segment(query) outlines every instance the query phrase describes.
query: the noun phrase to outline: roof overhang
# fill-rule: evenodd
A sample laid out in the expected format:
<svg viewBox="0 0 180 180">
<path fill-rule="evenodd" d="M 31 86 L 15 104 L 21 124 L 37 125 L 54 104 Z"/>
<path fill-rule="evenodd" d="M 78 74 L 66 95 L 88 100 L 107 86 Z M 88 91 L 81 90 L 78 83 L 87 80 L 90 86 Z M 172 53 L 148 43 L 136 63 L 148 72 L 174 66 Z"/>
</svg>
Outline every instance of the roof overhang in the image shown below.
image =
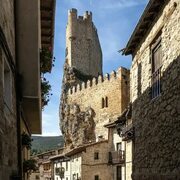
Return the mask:
<svg viewBox="0 0 180 180">
<path fill-rule="evenodd" d="M 16 44 L 17 50 L 16 52 L 18 68 L 18 72 L 21 76 L 21 80 L 22 102 L 23 113 L 26 120 L 30 128 L 29 128 L 32 134 L 41 134 L 42 128 L 42 122 L 41 95 L 40 58 L 40 49 L 43 47 L 50 47 L 53 49 L 54 22 L 55 6 L 55 0 L 47 0 L 35 1 L 29 0 L 23 1 L 25 0 L 20 0 L 16 2 Z M 48 18 L 50 18 L 50 25 L 47 30 L 49 34 L 46 37 L 44 27 L 41 22 L 49 24 Z M 47 39 L 47 44 L 44 40 L 45 36 Z M 46 14 L 51 11 L 50 15 Z M 43 10 L 47 8 L 47 10 Z M 50 40 L 48 38 L 51 37 Z"/>
<path fill-rule="evenodd" d="M 169 3 L 169 0 L 150 0 L 143 13 L 130 38 L 125 48 L 121 50 L 123 55 L 126 55 L 133 54 L 133 53 L 136 49 L 143 38 L 151 27 L 152 23 L 160 12 L 161 10 L 168 1 Z"/>
<path fill-rule="evenodd" d="M 55 16 L 55 12 L 56 0 L 42 0 L 40 1 L 41 3 L 40 7 L 41 11 L 41 44 L 42 48 L 44 48 L 50 50 L 52 53 L 53 55 L 54 39 L 54 34 Z M 52 63 L 51 61 L 51 67 L 49 68 L 52 68 Z"/>
<path fill-rule="evenodd" d="M 41 134 L 41 100 L 40 77 L 40 62 L 39 58 L 40 54 L 39 52 L 41 43 L 40 40 L 40 1 L 25 0 L 20 0 L 16 2 L 16 46 L 17 50 L 16 52 L 18 68 L 18 73 L 20 74 L 21 80 L 20 84 L 21 88 L 22 100 L 22 107 L 24 116 L 26 121 L 30 128 L 31 133 L 37 134 Z"/>
</svg>

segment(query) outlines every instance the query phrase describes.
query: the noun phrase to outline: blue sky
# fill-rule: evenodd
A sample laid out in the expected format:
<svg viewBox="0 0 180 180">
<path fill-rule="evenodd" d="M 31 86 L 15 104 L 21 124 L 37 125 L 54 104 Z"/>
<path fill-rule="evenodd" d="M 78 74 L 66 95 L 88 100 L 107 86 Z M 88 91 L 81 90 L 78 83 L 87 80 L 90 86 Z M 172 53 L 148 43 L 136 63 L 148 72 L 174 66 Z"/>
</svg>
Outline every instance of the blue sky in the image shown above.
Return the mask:
<svg viewBox="0 0 180 180">
<path fill-rule="evenodd" d="M 103 73 L 109 73 L 113 70 L 119 69 L 117 67 L 123 66 L 130 69 L 131 61 L 131 56 L 123 56 L 117 52 L 118 50 L 124 48 L 137 23 L 139 18 L 143 11 L 148 1 L 149 0 L 56 0 L 55 32 L 54 49 L 54 55 L 56 59 L 54 69 L 53 67 L 52 73 L 47 75 L 47 78 L 52 86 L 52 94 L 51 99 L 48 105 L 43 112 L 42 121 L 42 136 L 52 136 L 61 134 L 59 126 L 59 106 L 61 89 L 61 85 L 63 74 L 63 66 L 65 58 L 65 30 L 67 21 L 67 17 L 68 9 L 75 8 L 78 10 L 78 15 L 83 15 L 86 10 L 93 12 L 93 21 L 98 31 L 100 41 L 103 54 Z"/>
</svg>

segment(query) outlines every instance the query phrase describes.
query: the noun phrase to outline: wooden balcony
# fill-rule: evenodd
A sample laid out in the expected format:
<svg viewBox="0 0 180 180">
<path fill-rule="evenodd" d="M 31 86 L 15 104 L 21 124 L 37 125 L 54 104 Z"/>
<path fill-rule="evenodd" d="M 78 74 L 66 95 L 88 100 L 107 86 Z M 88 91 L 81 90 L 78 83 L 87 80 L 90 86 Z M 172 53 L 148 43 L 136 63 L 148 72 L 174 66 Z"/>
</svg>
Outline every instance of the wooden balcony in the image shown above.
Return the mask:
<svg viewBox="0 0 180 180">
<path fill-rule="evenodd" d="M 109 159 L 108 164 L 123 164 L 125 161 L 125 152 L 121 150 L 117 150 L 119 151 L 113 151 L 109 152 Z"/>
</svg>

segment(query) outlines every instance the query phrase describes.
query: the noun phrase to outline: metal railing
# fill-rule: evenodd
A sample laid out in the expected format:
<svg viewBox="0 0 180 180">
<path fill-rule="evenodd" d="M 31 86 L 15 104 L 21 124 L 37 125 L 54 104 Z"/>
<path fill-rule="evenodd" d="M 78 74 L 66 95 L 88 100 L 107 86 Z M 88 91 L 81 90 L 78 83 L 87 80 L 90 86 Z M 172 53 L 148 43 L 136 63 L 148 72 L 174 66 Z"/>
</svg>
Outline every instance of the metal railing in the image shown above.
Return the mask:
<svg viewBox="0 0 180 180">
<path fill-rule="evenodd" d="M 111 164 L 123 164 L 125 160 L 125 152 L 121 150 L 117 150 L 119 151 L 113 151 L 109 152 L 109 159 L 108 163 Z"/>
<path fill-rule="evenodd" d="M 152 98 L 153 98 L 157 97 L 161 92 L 161 67 L 153 73 L 151 79 L 151 83 L 152 85 L 151 84 Z"/>
</svg>

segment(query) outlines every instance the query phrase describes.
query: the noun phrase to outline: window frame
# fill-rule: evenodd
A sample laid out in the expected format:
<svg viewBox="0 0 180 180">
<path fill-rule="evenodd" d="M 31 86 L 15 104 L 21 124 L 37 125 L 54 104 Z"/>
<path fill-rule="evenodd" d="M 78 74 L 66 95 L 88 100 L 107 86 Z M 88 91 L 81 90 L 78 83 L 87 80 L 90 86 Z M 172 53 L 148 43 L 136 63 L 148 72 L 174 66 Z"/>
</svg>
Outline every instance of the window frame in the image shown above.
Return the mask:
<svg viewBox="0 0 180 180">
<path fill-rule="evenodd" d="M 108 97 L 106 95 L 105 100 L 105 107 L 108 107 Z"/>
<path fill-rule="evenodd" d="M 101 107 L 102 109 L 105 108 L 105 100 L 106 99 L 102 98 L 101 103 Z"/>
<path fill-rule="evenodd" d="M 95 151 L 94 154 L 94 160 L 99 160 L 99 151 Z"/>
<path fill-rule="evenodd" d="M 162 41 L 161 35 L 161 31 L 156 37 L 151 44 L 150 49 L 151 57 L 150 55 L 151 59 L 151 99 L 154 99 L 160 96 L 162 91 L 161 86 L 161 78 L 162 74 L 161 76 L 162 60 L 162 45 L 161 41 Z M 155 60 L 154 56 L 155 54 L 160 48 L 160 62 L 159 66 L 156 67 L 155 64 Z"/>
<path fill-rule="evenodd" d="M 99 180 L 99 175 L 95 175 L 94 178 L 94 180 Z"/>
</svg>

